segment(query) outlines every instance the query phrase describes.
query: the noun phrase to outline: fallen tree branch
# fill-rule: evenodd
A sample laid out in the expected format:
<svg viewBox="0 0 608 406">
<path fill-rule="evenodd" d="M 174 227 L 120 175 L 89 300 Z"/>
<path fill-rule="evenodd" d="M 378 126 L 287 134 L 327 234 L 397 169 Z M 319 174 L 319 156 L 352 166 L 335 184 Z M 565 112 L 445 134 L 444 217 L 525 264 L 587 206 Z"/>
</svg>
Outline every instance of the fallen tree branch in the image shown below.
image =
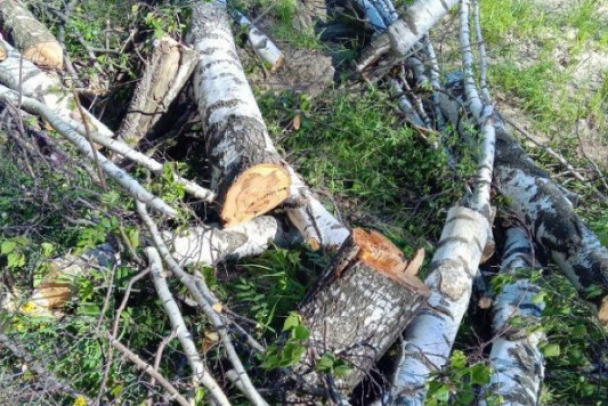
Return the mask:
<svg viewBox="0 0 608 406">
<path fill-rule="evenodd" d="M 56 74 L 44 72 L 28 60 L 23 58 L 20 53 L 0 37 L 0 44 L 8 50 L 8 57 L 0 63 L 0 82 L 23 95 L 41 100 L 53 112 L 64 120 L 75 120 L 81 122 L 72 93 L 63 87 L 59 78 Z M 95 130 L 107 136 L 113 136 L 112 131 L 89 112 L 85 111 L 88 121 Z"/>
<path fill-rule="evenodd" d="M 132 145 L 137 145 L 146 135 L 150 133 L 182 89 L 194 70 L 197 60 L 196 52 L 172 39 L 167 35 L 154 41 L 152 54 L 146 64 L 142 77 L 139 81 L 133 95 L 127 112 L 116 133 L 117 137 Z"/>
<path fill-rule="evenodd" d="M 155 379 L 181 406 L 191 406 L 187 399 L 183 397 L 175 387 L 150 365 L 144 361 L 136 354 L 130 350 L 109 334 L 111 333 L 106 333 L 106 337 L 112 347 L 116 349 L 124 355 L 127 359 L 133 363 L 144 372 Z"/>
<path fill-rule="evenodd" d="M 219 314 L 197 286 L 193 277 L 184 271 L 183 269 L 173 257 L 163 239 L 156 225 L 148 213 L 144 203 L 136 202 L 137 210 L 149 231 L 156 247 L 161 256 L 171 271 L 188 290 L 193 298 L 210 320 L 216 329 L 225 348 L 229 359 L 235 370 L 242 384 L 243 389 L 242 393 L 252 402 L 254 406 L 268 406 L 268 404 L 253 385 L 235 349 L 226 327 Z M 199 282 L 204 283 L 204 279 Z"/>
<path fill-rule="evenodd" d="M 137 199 L 147 203 L 152 207 L 169 217 L 173 217 L 177 216 L 177 211 L 168 205 L 161 199 L 150 193 L 133 178 L 92 147 L 84 137 L 79 134 L 76 130 L 67 124 L 53 113 L 47 106 L 32 99 L 24 99 L 20 100 L 17 94 L 4 86 L 0 86 L 0 100 L 6 103 L 11 103 L 16 105 L 20 102 L 21 107 L 34 114 L 44 116 L 48 119 L 50 124 L 63 136 L 76 146 L 78 150 L 82 153 L 89 159 L 98 161 L 105 174 L 112 178 L 130 195 Z"/>
<path fill-rule="evenodd" d="M 145 249 L 151 269 L 151 273 L 156 290 L 167 315 L 168 316 L 185 353 L 187 359 L 192 370 L 196 381 L 200 382 L 207 388 L 217 404 L 221 406 L 230 406 L 230 402 L 216 381 L 206 367 L 194 343 L 192 336 L 185 323 L 182 315 L 170 291 L 164 276 L 162 262 L 157 250 L 151 247 Z"/>
</svg>

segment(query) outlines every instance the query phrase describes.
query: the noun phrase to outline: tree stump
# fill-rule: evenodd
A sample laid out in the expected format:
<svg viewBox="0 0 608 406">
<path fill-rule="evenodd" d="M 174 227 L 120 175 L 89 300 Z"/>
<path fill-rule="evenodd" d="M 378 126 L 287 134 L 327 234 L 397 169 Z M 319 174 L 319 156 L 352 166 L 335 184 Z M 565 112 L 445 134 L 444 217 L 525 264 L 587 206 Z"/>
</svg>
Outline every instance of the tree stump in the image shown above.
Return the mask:
<svg viewBox="0 0 608 406">
<path fill-rule="evenodd" d="M 424 258 L 424 250 L 420 249 L 412 260 L 406 260 L 400 250 L 379 232 L 354 229 L 337 254 L 328 270 L 316 288 L 301 307 L 300 313 L 311 334 L 308 340 L 307 354 L 294 370 L 297 380 L 303 379 L 306 387 L 320 388 L 325 381 L 321 373 L 315 370 L 316 363 L 324 353 L 329 353 L 353 366 L 344 376 L 334 377 L 334 388 L 347 395 L 351 392 L 399 336 L 429 295 L 429 289 L 415 276 Z"/>
</svg>

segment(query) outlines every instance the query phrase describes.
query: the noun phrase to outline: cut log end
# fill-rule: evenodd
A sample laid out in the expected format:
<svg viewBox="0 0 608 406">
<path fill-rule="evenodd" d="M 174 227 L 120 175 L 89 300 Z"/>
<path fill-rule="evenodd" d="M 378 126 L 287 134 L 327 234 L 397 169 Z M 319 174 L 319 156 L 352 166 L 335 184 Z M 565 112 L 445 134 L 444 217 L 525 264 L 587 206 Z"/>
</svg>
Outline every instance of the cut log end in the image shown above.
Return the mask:
<svg viewBox="0 0 608 406">
<path fill-rule="evenodd" d="M 353 241 L 361 249 L 356 258 L 397 283 L 413 288 L 421 294 L 425 295 L 429 294 L 428 287 L 416 277 L 424 259 L 425 253 L 424 249 L 419 249 L 416 254 L 411 260 L 407 260 L 399 248 L 384 236 L 376 231 L 369 231 L 358 228 L 353 230 Z"/>
<path fill-rule="evenodd" d="M 271 66 L 270 71 L 272 73 L 276 73 L 284 64 L 285 60 L 284 56 L 281 55 L 281 56 L 277 58 L 273 65 Z"/>
<path fill-rule="evenodd" d="M 1 43 L 0 44 L 0 62 L 3 62 L 8 56 L 8 51 L 6 47 Z"/>
<path fill-rule="evenodd" d="M 600 322 L 604 327 L 608 328 L 608 295 L 603 298 L 598 310 L 598 315 Z"/>
<path fill-rule="evenodd" d="M 35 64 L 42 67 L 59 70 L 63 69 L 63 49 L 60 44 L 54 41 L 47 41 L 38 43 L 31 47 L 23 51 L 23 57 L 31 61 Z"/>
<path fill-rule="evenodd" d="M 259 164 L 248 169 L 241 174 L 231 186 L 226 194 L 222 208 L 221 217 L 226 227 L 233 226 L 241 223 L 266 213 L 278 206 L 290 195 L 291 178 L 287 170 L 278 164 Z"/>
</svg>

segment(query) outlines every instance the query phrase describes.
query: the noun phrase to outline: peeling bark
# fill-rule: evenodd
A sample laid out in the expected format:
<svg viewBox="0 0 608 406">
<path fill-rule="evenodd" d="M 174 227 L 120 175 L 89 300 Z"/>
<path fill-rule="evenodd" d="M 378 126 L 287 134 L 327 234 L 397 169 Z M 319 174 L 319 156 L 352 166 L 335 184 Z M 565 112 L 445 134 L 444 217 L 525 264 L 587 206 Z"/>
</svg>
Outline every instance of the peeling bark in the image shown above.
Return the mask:
<svg viewBox="0 0 608 406">
<path fill-rule="evenodd" d="M 0 23 L 4 32 L 8 33 L 9 37 L 25 58 L 42 67 L 60 70 L 63 68 L 63 48 L 61 45 L 44 25 L 39 22 L 20 2 L 13 0 L 5 0 L 0 2 Z"/>
<path fill-rule="evenodd" d="M 467 309 L 471 294 L 473 278 L 476 273 L 487 238 L 488 221 L 486 217 L 475 211 L 460 206 L 450 209 L 437 249 L 430 266 L 431 272 L 425 282 L 431 292 L 428 303 L 405 330 L 403 355 L 394 379 L 390 396 L 394 398 L 395 405 L 422 406 L 426 395 L 425 384 L 431 373 L 441 370 L 447 362 L 462 319 Z"/>
<path fill-rule="evenodd" d="M 545 302 L 535 300 L 535 296 L 542 289 L 527 279 L 520 279 L 507 285 L 496 298 L 493 325 L 493 330 L 497 337 L 493 340 L 490 361 L 493 368 L 493 372 L 490 383 L 483 388 L 482 395 L 491 398 L 501 396 L 504 400 L 502 404 L 512 406 L 537 406 L 541 387 L 544 376 L 544 358 L 538 344 L 545 339 L 543 331 L 530 331 L 533 327 L 538 326 Z M 507 273 L 516 278 L 519 270 L 532 268 L 536 265 L 528 235 L 522 228 L 512 227 L 507 230 L 501 273 Z M 512 318 L 521 318 L 516 327 L 511 324 Z M 479 406 L 487 406 L 487 401 L 483 398 Z"/>
<path fill-rule="evenodd" d="M 325 274 L 299 309 L 305 324 L 310 330 L 311 335 L 307 343 L 308 348 L 307 355 L 294 370 L 294 374 L 309 387 L 316 388 L 323 387 L 325 380 L 322 373 L 315 371 L 315 364 L 324 353 L 330 353 L 352 365 L 351 370 L 344 376 L 334 378 L 334 387 L 344 395 L 348 395 L 394 342 L 429 295 L 428 289 L 416 276 L 425 254 L 421 249 L 412 261 L 405 260 L 401 251 L 382 235 L 374 231 L 369 232 L 361 229 L 355 229 L 339 251 Z"/>
<path fill-rule="evenodd" d="M 127 113 L 116 135 L 131 145 L 137 145 L 144 137 L 150 133 L 155 125 L 167 110 L 193 72 L 197 59 L 196 53 L 191 49 L 180 44 L 167 35 L 155 42 L 152 54 L 145 66 L 143 75 L 136 88 Z"/>
</svg>

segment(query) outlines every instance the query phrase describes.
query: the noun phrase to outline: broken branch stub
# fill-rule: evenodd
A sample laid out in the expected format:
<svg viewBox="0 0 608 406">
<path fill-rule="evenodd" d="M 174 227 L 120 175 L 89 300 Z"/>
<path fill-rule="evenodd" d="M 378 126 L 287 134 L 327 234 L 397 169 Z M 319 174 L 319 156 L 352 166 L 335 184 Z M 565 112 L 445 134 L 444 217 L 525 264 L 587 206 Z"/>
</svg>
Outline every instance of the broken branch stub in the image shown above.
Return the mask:
<svg viewBox="0 0 608 406">
<path fill-rule="evenodd" d="M 3 31 L 7 33 L 17 49 L 22 53 L 25 58 L 42 67 L 60 70 L 63 68 L 63 48 L 47 28 L 36 19 L 20 2 L 12 0 L 5 0 L 0 2 L 0 21 Z"/>
<path fill-rule="evenodd" d="M 324 377 L 313 368 L 325 352 L 333 354 L 352 366 L 346 374 L 335 378 L 335 386 L 345 395 L 349 394 L 394 342 L 411 320 L 429 295 L 429 290 L 416 276 L 424 256 L 424 250 L 420 249 L 412 260 L 408 261 L 394 244 L 378 232 L 354 229 L 334 258 L 332 263 L 318 284 L 301 306 L 300 313 L 311 334 L 307 343 L 310 348 L 305 358 L 294 368 L 295 378 L 305 382 L 305 392 L 307 387 L 318 388 L 323 386 Z"/>
<path fill-rule="evenodd" d="M 272 142 L 238 57 L 225 4 L 216 1 L 212 3 L 200 2 L 193 8 L 192 27 L 189 34 L 189 41 L 200 55 L 194 78 L 194 92 L 204 130 L 206 148 L 212 167 L 212 187 L 217 193 L 217 200 L 222 207 L 221 217 L 226 226 L 234 225 L 268 212 L 283 202 L 290 194 L 291 178 Z"/>
</svg>

